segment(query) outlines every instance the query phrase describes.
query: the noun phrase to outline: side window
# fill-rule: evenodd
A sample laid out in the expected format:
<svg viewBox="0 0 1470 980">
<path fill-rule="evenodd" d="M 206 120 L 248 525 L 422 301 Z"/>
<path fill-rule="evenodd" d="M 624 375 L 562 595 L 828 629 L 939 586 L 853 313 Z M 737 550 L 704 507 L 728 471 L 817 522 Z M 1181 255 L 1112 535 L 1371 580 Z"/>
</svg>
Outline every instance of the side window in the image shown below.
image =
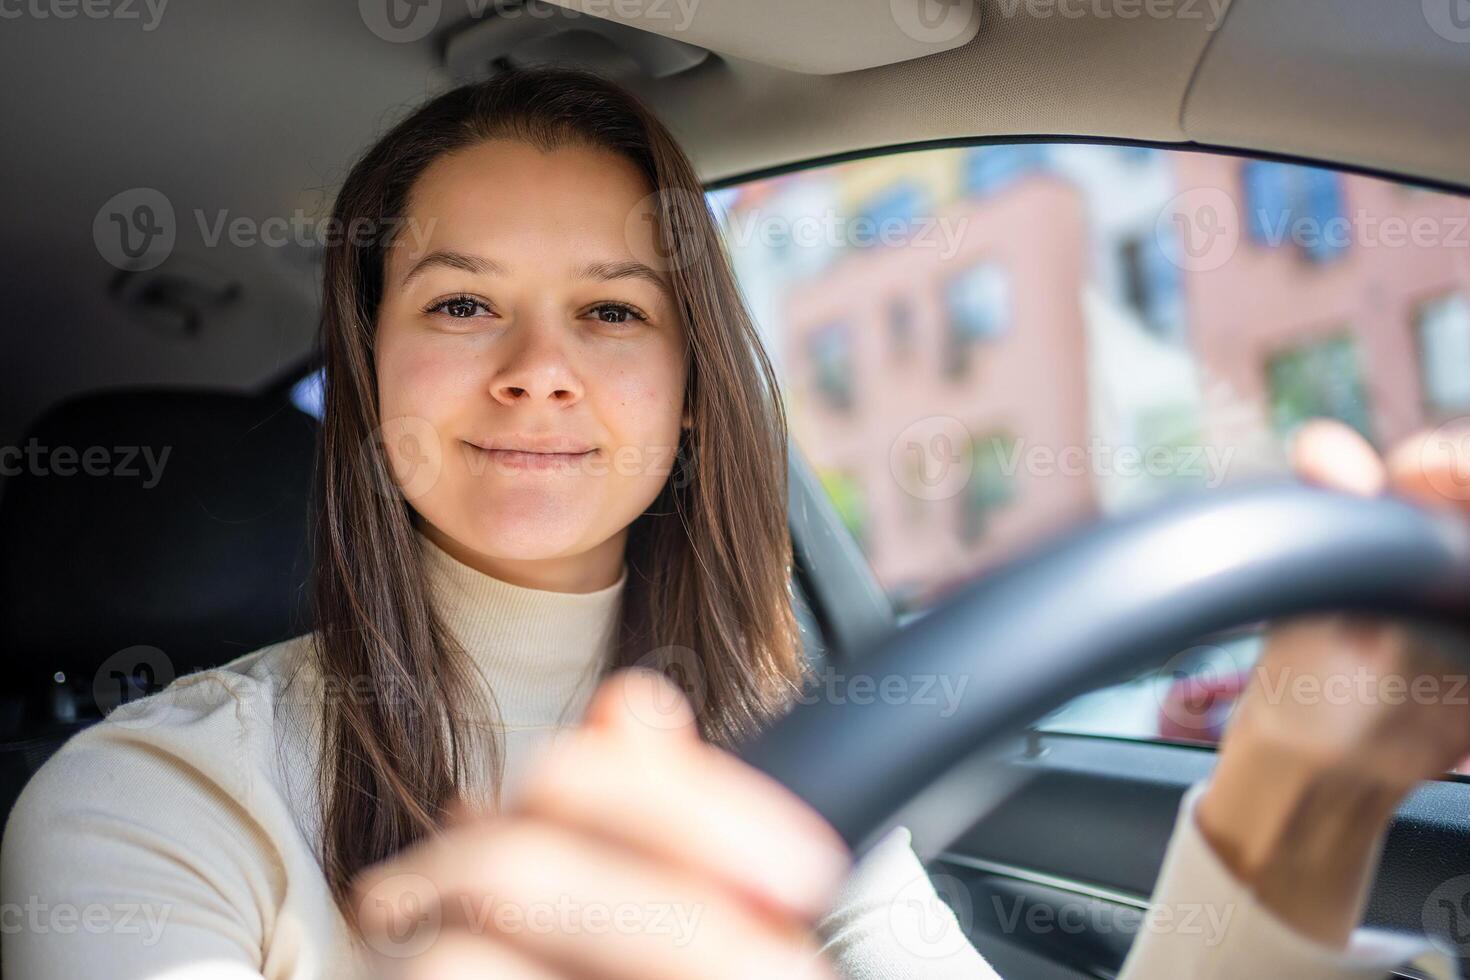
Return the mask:
<svg viewBox="0 0 1470 980">
<path fill-rule="evenodd" d="M 982 262 L 960 272 L 948 281 L 944 288 L 945 318 L 947 322 L 945 361 L 946 373 L 953 377 L 961 375 L 966 371 L 973 346 L 1003 335 L 1009 320 L 1008 282 L 1004 269 L 995 263 Z"/>
<path fill-rule="evenodd" d="M 1273 422 L 1278 433 L 1285 435 L 1298 425 L 1313 417 L 1330 417 L 1347 423 L 1371 440 L 1373 434 L 1357 344 L 1351 334 L 1341 333 L 1326 339 L 1315 340 L 1269 357 L 1266 367 Z"/>
<path fill-rule="evenodd" d="M 1417 339 L 1419 347 L 1419 368 L 1423 378 L 1425 410 L 1437 416 L 1470 412 L 1470 372 L 1465 369 L 1470 363 L 1470 298 L 1463 294 L 1452 293 L 1429 300 L 1419 308 L 1416 318 Z"/>
<path fill-rule="evenodd" d="M 1352 230 L 1343 209 L 1342 178 L 1332 171 L 1268 161 L 1249 161 L 1241 168 L 1250 237 L 1258 244 L 1271 247 L 1292 247 L 1311 262 L 1329 262 L 1346 251 L 1352 241 Z"/>
<path fill-rule="evenodd" d="M 904 621 L 923 615 L 952 588 L 1070 527 L 1182 494 L 1208 493 L 1231 483 L 1287 471 L 1286 444 L 1301 421 L 1318 415 L 1342 419 L 1381 446 L 1470 410 L 1470 265 L 1463 261 L 1469 206 L 1464 198 L 1318 167 L 1143 147 L 1029 142 L 896 153 L 811 169 L 711 192 L 736 269 L 782 379 L 792 434 Z M 1261 637 L 1248 632 L 1210 638 L 1170 659 L 1165 668 L 1080 698 L 1046 721 L 1047 727 L 1100 735 L 1207 742 L 1217 738 L 1256 658 Z"/>
<path fill-rule="evenodd" d="M 840 412 L 850 411 L 853 406 L 853 340 L 851 328 L 845 323 L 837 322 L 823 325 L 809 334 L 807 355 L 812 369 L 812 381 L 814 390 L 829 407 Z"/>
<path fill-rule="evenodd" d="M 1014 501 L 1015 493 L 1011 475 L 1013 468 L 1008 462 L 1014 458 L 1015 440 L 1005 434 L 994 434 L 980 439 L 971 439 L 968 446 L 970 476 L 962 493 L 958 495 L 961 510 L 960 539 L 970 546 L 984 537 L 991 514 Z"/>
</svg>

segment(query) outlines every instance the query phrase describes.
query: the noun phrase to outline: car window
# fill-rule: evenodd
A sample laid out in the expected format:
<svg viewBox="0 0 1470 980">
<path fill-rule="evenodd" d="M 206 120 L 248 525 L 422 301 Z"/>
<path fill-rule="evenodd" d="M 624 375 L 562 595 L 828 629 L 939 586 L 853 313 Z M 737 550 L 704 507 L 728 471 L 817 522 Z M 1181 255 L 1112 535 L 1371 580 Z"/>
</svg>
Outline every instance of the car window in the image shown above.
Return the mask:
<svg viewBox="0 0 1470 980">
<path fill-rule="evenodd" d="M 1049 536 L 1098 517 L 1287 470 L 1284 446 L 1295 425 L 1315 415 L 1342 419 L 1380 446 L 1470 411 L 1470 211 L 1465 198 L 1329 169 L 1224 155 L 1127 146 L 1028 142 L 902 152 L 818 167 L 710 191 L 739 279 L 781 376 L 793 435 L 904 621 L 921 615 L 957 586 Z M 1244 631 L 1181 652 L 1160 670 L 1080 699 L 1045 721 L 1050 728 L 1131 737 L 1209 742 L 1216 739 L 1261 641 Z"/>
</svg>

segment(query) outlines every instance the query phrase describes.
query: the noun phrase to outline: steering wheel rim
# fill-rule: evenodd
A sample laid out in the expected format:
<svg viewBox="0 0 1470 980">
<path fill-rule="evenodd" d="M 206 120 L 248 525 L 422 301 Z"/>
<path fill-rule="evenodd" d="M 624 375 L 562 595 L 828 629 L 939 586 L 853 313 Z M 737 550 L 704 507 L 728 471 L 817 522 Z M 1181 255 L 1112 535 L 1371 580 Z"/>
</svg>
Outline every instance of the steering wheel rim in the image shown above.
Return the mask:
<svg viewBox="0 0 1470 980">
<path fill-rule="evenodd" d="M 1206 634 L 1267 619 L 1341 609 L 1429 621 L 1470 630 L 1470 523 L 1393 497 L 1366 498 L 1293 483 L 1271 483 L 1178 501 L 1067 534 L 963 587 L 926 615 L 885 640 L 851 669 L 808 687 L 797 707 L 739 750 L 740 758 L 779 781 L 816 809 L 859 855 L 908 803 L 966 758 L 1077 696 L 1160 662 Z M 924 677 L 966 683 L 955 711 L 940 698 L 918 696 Z M 885 679 L 897 677 L 914 697 L 875 697 Z"/>
</svg>

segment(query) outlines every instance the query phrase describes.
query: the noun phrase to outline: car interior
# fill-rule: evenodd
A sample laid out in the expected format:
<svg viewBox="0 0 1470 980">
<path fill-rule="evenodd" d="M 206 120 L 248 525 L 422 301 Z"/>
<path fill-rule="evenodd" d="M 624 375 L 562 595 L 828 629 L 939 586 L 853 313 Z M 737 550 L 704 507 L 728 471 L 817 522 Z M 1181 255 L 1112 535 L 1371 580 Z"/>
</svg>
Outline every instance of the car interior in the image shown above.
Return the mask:
<svg viewBox="0 0 1470 980">
<path fill-rule="evenodd" d="M 513 65 L 549 62 L 588 67 L 628 85 L 665 121 L 695 163 L 783 382 L 792 425 L 790 524 L 797 557 L 793 588 L 812 665 L 853 665 L 967 584 L 1061 531 L 1280 468 L 1280 435 L 1310 414 L 1330 414 L 1356 425 L 1377 444 L 1470 413 L 1470 5 L 1463 0 L 691 0 L 300 0 L 66 3 L 0 4 L 7 139 L 0 190 L 4 325 L 0 336 L 0 611 L 8 681 L 0 690 L 0 814 L 61 742 L 123 701 L 310 628 L 308 518 L 319 401 L 316 348 L 323 222 L 347 166 L 381 131 L 428 95 Z M 1183 792 L 1212 770 L 1214 744 L 1260 630 L 1242 627 L 1205 637 L 1161 666 L 1116 677 L 1041 720 L 978 776 L 1012 788 L 957 815 L 964 832 L 930 854 L 932 878 L 977 947 L 1006 978 L 1112 978 L 1140 926 Z M 1367 912 L 1370 924 L 1448 934 L 1448 947 L 1470 967 L 1470 903 L 1442 902 L 1444 883 L 1470 871 L 1470 783 L 1454 772 L 1415 793 L 1394 822 Z M 906 463 L 908 448 L 953 447 L 969 482 L 947 486 Z M 1120 453 L 1066 471 L 1058 447 L 1138 448 L 1131 471 Z M 904 225 L 902 240 L 857 241 L 853 216 Z"/>
</svg>

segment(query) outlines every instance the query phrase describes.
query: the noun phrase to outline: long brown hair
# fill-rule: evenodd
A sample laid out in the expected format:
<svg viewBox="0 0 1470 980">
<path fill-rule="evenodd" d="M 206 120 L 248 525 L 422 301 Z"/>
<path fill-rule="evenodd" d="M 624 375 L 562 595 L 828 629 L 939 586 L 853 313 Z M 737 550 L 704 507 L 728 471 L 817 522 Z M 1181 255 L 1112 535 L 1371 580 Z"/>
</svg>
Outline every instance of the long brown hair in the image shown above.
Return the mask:
<svg viewBox="0 0 1470 980">
<path fill-rule="evenodd" d="M 785 520 L 787 428 L 774 373 L 741 296 L 695 170 L 665 127 L 630 92 L 577 68 L 511 69 L 435 97 L 390 130 L 351 169 L 335 201 L 332 228 L 392 230 L 419 175 L 441 155 L 493 138 L 519 138 L 543 150 L 578 144 L 618 152 L 642 169 L 655 196 L 660 247 L 680 259 L 667 268 L 692 349 L 685 394 L 693 423 L 680 440 L 679 461 L 657 499 L 630 527 L 626 555 L 629 568 L 613 665 L 655 665 L 694 696 L 703 737 L 726 746 L 750 735 L 790 702 L 803 673 L 790 589 L 791 544 Z M 436 615 L 421 576 L 410 507 L 397 490 L 381 441 L 373 342 L 389 235 L 346 234 L 329 241 L 325 261 L 322 343 L 325 372 L 325 408 L 320 444 L 314 575 L 315 655 L 324 681 L 336 688 L 394 695 L 323 701 L 322 863 L 335 899 L 346 914 L 351 876 L 432 832 L 465 785 L 469 719 L 487 707 L 475 702 L 468 658 Z"/>
</svg>

